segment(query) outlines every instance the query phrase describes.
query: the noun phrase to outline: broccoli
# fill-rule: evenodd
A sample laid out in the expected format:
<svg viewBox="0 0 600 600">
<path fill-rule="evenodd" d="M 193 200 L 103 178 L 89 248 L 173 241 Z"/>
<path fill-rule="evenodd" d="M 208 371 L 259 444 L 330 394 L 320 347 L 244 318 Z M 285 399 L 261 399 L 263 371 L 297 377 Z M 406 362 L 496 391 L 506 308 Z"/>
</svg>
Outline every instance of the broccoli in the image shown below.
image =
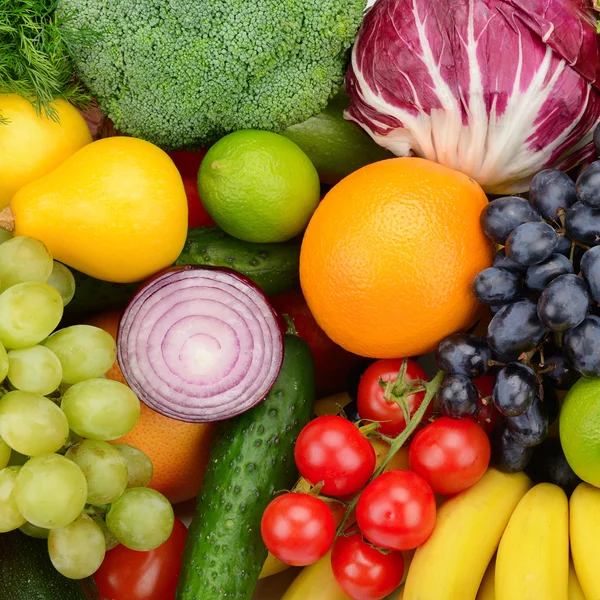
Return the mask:
<svg viewBox="0 0 600 600">
<path fill-rule="evenodd" d="M 279 132 L 320 112 L 343 83 L 350 48 L 362 20 L 366 0 L 59 0 L 59 14 L 70 15 L 68 26 L 73 29 L 92 30 L 95 35 L 71 47 L 77 73 L 98 101 L 100 107 L 122 132 L 151 141 L 167 150 L 199 147 L 210 143 L 227 133 L 241 129 L 264 129 Z"/>
</svg>

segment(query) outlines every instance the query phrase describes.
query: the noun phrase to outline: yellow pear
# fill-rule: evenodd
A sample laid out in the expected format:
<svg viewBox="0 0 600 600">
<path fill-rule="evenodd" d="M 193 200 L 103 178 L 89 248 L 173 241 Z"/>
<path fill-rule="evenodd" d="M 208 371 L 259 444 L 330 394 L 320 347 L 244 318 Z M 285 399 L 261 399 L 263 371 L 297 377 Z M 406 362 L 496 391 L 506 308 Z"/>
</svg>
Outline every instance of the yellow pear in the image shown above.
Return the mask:
<svg viewBox="0 0 600 600">
<path fill-rule="evenodd" d="M 79 150 L 49 174 L 21 188 L 12 199 L 11 205 L 15 220 L 15 235 L 26 235 L 43 241 L 56 260 L 96 278 L 119 283 L 140 281 L 173 263 L 182 250 L 187 235 L 187 200 L 181 176 L 169 156 L 151 143 L 136 138 L 112 137 L 93 142 Z"/>
</svg>

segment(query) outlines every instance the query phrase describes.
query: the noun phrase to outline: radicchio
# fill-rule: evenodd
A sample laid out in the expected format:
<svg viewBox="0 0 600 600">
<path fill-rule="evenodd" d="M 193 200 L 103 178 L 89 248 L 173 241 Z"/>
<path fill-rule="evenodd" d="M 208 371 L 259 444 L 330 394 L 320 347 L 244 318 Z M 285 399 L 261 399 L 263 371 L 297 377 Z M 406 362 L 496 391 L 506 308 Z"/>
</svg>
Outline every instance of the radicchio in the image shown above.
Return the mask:
<svg viewBox="0 0 600 600">
<path fill-rule="evenodd" d="M 549 166 L 566 170 L 593 155 L 592 131 L 600 119 L 600 44 L 589 0 L 377 0 L 366 16 L 354 46 L 347 78 L 347 89 L 352 100 L 345 117 L 359 124 L 381 145 L 399 156 L 415 154 L 459 170 L 477 180 L 488 193 L 503 194 L 526 191 L 534 173 Z"/>
</svg>

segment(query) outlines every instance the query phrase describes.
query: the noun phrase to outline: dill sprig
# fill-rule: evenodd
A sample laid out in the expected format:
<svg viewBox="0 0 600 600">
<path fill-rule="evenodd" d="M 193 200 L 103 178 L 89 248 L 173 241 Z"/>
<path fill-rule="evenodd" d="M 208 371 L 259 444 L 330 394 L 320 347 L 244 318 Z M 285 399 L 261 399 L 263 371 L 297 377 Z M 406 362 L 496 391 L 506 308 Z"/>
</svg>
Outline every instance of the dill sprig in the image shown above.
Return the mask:
<svg viewBox="0 0 600 600">
<path fill-rule="evenodd" d="M 84 32 L 75 33 L 63 27 L 68 18 L 59 19 L 55 13 L 58 0 L 0 0 L 0 93 L 16 93 L 29 100 L 34 106 L 38 114 L 44 114 L 55 121 L 59 118 L 52 101 L 63 98 L 81 108 L 88 106 L 91 101 L 91 96 L 81 82 L 75 77 L 73 63 L 70 57 L 69 47 L 83 40 L 73 38 L 74 35 L 85 36 Z"/>
</svg>

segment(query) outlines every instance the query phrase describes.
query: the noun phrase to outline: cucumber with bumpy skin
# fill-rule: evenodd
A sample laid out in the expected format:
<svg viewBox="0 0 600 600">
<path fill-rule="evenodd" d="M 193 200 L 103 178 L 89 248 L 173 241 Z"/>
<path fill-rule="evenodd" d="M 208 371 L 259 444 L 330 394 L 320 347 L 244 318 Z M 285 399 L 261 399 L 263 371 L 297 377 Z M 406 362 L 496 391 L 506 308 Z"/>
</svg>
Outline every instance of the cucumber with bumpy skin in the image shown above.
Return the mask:
<svg viewBox="0 0 600 600">
<path fill-rule="evenodd" d="M 304 340 L 294 335 L 286 334 L 284 338 L 285 348 L 283 364 L 277 380 L 265 400 L 247 412 L 222 424 L 213 446 L 198 500 L 195 516 L 189 530 L 176 600 L 247 600 L 251 597 L 267 554 L 261 535 L 260 526 L 263 511 L 279 491 L 292 488 L 298 476 L 293 457 L 293 449 L 297 436 L 313 415 L 315 389 L 314 380 L 314 363 L 310 349 Z"/>
<path fill-rule="evenodd" d="M 288 242 L 273 244 L 262 244 L 245 242 L 229 236 L 217 227 L 198 227 L 189 230 L 186 243 L 175 265 L 189 264 L 222 267 L 228 267 L 241 273 L 255 282 L 267 296 L 275 295 L 299 287 L 299 268 L 300 240 L 296 239 Z M 74 298 L 65 308 L 65 320 L 74 322 L 96 312 L 124 308 L 141 284 L 118 284 L 98 280 L 73 270 L 76 283 L 76 290 Z"/>
<path fill-rule="evenodd" d="M 52 564 L 48 555 L 47 542 L 30 537 L 18 531 L 0 534 L 0 599 L 5 600 L 100 600 L 100 596 L 95 589 L 90 580 L 74 580 L 66 578 L 56 571 Z"/>
</svg>

